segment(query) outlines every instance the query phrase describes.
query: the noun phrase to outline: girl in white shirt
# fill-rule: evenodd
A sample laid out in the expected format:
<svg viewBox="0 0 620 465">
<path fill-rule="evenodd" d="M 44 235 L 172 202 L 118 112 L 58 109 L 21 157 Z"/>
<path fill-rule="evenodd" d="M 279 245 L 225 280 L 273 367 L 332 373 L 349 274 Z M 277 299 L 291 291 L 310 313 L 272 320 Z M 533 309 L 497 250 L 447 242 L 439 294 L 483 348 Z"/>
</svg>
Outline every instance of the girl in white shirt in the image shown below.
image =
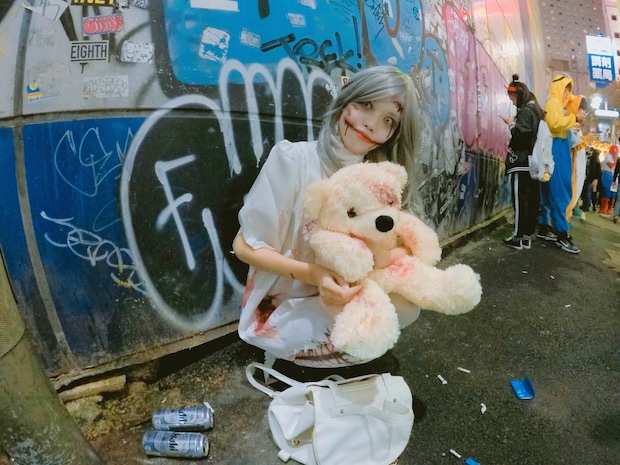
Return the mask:
<svg viewBox="0 0 620 465">
<path fill-rule="evenodd" d="M 340 168 L 357 162 L 390 160 L 405 165 L 409 174 L 409 187 L 404 201 L 411 210 L 418 208 L 414 156 L 419 152 L 420 136 L 417 95 L 411 77 L 392 66 L 380 66 L 367 69 L 351 77 L 342 88 L 325 115 L 318 141 L 291 142 L 283 139 L 274 146 L 249 193 L 239 214 L 240 230 L 233 244 L 235 255 L 250 266 L 242 306 L 239 327 L 240 338 L 266 351 L 266 360 L 285 359 L 304 366 L 319 367 L 345 366 L 367 362 L 336 351 L 328 340 L 335 315 L 324 308 L 320 301 L 343 307 L 359 290 L 359 285 L 345 282 L 343 278 L 334 272 L 314 263 L 314 255 L 303 234 L 306 225 L 302 213 L 302 198 L 305 188 L 311 183 L 329 177 Z M 413 322 L 419 314 L 418 309 L 397 296 L 392 296 L 402 327 Z M 375 258 L 375 266 L 384 267 L 408 253 L 402 246 Z"/>
</svg>

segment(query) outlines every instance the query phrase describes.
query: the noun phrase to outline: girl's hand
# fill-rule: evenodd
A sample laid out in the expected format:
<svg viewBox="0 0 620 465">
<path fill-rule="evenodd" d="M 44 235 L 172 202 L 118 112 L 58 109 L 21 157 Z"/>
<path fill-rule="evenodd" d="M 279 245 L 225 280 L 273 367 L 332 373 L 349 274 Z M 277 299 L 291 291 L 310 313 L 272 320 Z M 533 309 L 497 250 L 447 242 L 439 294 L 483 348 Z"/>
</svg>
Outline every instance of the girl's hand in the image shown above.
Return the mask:
<svg viewBox="0 0 620 465">
<path fill-rule="evenodd" d="M 326 306 L 336 306 L 340 307 L 345 305 L 360 291 L 361 287 L 359 284 L 351 286 L 338 274 L 319 265 L 313 265 L 311 271 L 312 278 L 319 291 L 319 295 Z"/>
<path fill-rule="evenodd" d="M 511 122 L 509 118 L 501 115 L 498 116 L 503 120 L 505 124 L 510 125 L 510 121 Z"/>
</svg>

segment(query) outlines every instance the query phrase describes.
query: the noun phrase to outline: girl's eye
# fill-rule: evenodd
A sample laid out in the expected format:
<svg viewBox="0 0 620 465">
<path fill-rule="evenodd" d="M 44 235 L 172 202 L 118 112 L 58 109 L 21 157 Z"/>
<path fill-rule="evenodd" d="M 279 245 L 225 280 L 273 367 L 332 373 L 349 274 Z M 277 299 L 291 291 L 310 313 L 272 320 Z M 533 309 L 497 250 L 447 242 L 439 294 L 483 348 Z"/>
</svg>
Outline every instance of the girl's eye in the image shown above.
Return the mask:
<svg viewBox="0 0 620 465">
<path fill-rule="evenodd" d="M 386 124 L 390 125 L 388 126 L 393 126 L 395 122 L 394 123 L 394 119 L 388 117 L 388 118 L 385 119 Z"/>
<path fill-rule="evenodd" d="M 361 103 L 363 107 L 368 109 L 372 108 L 372 103 L 370 102 L 363 102 Z"/>
<path fill-rule="evenodd" d="M 357 216 L 356 210 L 352 208 L 347 211 L 347 214 L 349 218 L 353 218 Z"/>
</svg>

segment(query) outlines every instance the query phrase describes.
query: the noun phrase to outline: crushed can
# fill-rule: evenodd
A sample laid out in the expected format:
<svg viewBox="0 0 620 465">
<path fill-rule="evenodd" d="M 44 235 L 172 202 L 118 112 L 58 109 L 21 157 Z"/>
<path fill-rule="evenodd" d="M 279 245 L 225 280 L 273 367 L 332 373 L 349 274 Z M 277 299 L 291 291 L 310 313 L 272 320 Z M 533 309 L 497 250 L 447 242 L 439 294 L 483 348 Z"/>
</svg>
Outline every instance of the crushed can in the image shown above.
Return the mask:
<svg viewBox="0 0 620 465">
<path fill-rule="evenodd" d="M 153 426 L 156 430 L 165 431 L 198 431 L 207 430 L 213 427 L 213 409 L 206 401 L 203 406 L 188 407 L 177 409 L 164 409 L 155 411 L 152 415 L 152 420 Z"/>
<path fill-rule="evenodd" d="M 207 437 L 203 433 L 189 432 L 163 431 L 147 431 L 143 437 L 142 443 L 143 449 L 147 455 L 151 456 L 168 457 L 193 458 L 202 458 L 208 456 L 209 445 Z"/>
</svg>

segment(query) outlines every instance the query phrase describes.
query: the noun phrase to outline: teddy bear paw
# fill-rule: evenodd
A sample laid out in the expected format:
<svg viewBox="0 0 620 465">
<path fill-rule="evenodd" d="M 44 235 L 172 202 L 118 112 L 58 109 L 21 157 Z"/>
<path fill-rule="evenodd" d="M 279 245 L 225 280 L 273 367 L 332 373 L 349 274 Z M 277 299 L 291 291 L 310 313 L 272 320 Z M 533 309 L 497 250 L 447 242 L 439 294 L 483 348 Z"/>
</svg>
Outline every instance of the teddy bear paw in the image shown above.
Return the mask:
<svg viewBox="0 0 620 465">
<path fill-rule="evenodd" d="M 335 322 L 330 335 L 330 339 L 335 348 L 361 360 L 371 360 L 380 357 L 395 345 L 400 334 L 400 329 L 397 315 L 394 307 L 390 304 L 391 308 L 380 308 L 369 306 L 354 305 L 350 303 L 335 317 Z"/>
<path fill-rule="evenodd" d="M 445 280 L 447 295 L 447 304 L 444 308 L 446 314 L 455 315 L 468 312 L 474 308 L 480 301 L 482 293 L 479 276 L 471 267 L 461 264 L 450 266 L 446 271 Z"/>
</svg>

